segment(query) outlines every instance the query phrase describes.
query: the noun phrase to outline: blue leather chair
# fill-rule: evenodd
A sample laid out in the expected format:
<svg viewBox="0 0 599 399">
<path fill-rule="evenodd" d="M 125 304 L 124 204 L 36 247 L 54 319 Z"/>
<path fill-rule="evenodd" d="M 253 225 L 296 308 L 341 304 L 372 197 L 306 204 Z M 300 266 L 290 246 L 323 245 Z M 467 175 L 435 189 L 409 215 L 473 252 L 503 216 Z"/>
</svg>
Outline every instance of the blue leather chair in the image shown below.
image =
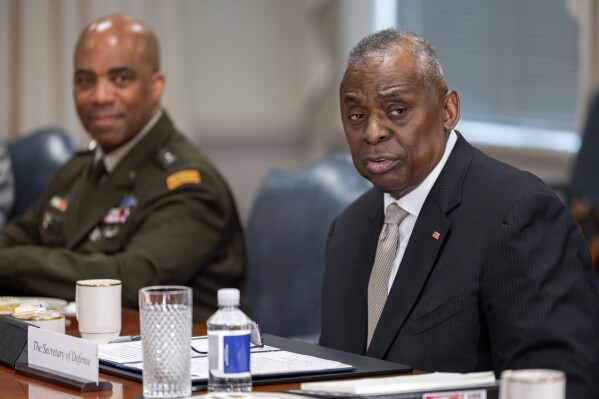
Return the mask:
<svg viewBox="0 0 599 399">
<path fill-rule="evenodd" d="M 565 189 L 567 202 L 573 214 L 587 238 L 597 277 L 598 288 L 599 290 L 599 93 L 598 91 L 590 105 L 583 133 L 581 146 L 575 160 L 571 173 L 571 179 Z"/>
<path fill-rule="evenodd" d="M 316 342 L 320 334 L 321 314 L 321 292 L 327 234 L 332 221 L 346 206 L 371 187 L 371 183 L 357 173 L 348 155 L 331 155 L 293 171 L 274 170 L 267 175 L 256 197 L 246 229 L 249 274 L 246 289 L 246 298 L 251 317 L 259 324 L 262 331 L 281 336 L 312 342 Z"/>
<path fill-rule="evenodd" d="M 8 143 L 8 150 L 12 164 L 15 186 L 15 201 L 8 219 L 22 214 L 39 198 L 48 183 L 58 168 L 68 160 L 77 150 L 75 143 L 65 131 L 55 128 L 43 128 L 35 131 L 28 135 Z"/>
</svg>

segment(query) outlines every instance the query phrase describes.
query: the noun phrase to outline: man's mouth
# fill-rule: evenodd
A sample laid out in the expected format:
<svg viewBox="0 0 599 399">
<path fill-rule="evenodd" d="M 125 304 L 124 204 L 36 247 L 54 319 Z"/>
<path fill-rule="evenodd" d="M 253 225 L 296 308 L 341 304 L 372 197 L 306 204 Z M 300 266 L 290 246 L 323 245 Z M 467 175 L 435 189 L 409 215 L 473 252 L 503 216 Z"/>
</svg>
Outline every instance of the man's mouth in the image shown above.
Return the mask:
<svg viewBox="0 0 599 399">
<path fill-rule="evenodd" d="M 120 116 L 118 115 L 99 115 L 97 116 L 91 116 L 89 119 L 92 125 L 93 125 L 98 128 L 104 128 L 113 126 L 120 118 Z"/>
<path fill-rule="evenodd" d="M 365 165 L 367 169 L 370 173 L 377 174 L 381 174 L 386 172 L 392 169 L 396 165 L 397 161 L 392 159 L 375 157 L 376 158 L 367 159 Z"/>
</svg>

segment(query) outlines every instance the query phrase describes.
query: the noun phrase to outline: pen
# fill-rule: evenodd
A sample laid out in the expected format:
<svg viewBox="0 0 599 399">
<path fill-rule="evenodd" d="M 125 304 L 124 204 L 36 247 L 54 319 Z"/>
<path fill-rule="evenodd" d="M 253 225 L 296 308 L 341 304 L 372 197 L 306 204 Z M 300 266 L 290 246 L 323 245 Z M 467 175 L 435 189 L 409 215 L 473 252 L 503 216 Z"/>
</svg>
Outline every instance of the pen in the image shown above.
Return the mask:
<svg viewBox="0 0 599 399">
<path fill-rule="evenodd" d="M 137 341 L 141 340 L 141 336 L 139 335 L 135 336 L 123 336 L 110 341 L 109 340 L 109 344 L 116 343 L 121 343 L 128 342 Z"/>
</svg>

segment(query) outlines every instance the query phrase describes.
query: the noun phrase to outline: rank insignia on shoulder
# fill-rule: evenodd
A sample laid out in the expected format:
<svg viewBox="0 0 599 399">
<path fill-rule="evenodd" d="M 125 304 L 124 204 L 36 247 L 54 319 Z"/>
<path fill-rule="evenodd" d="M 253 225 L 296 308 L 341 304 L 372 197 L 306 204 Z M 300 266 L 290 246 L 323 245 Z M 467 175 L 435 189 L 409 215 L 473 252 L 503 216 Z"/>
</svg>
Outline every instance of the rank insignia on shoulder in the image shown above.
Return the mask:
<svg viewBox="0 0 599 399">
<path fill-rule="evenodd" d="M 165 168 L 172 164 L 176 162 L 178 158 L 177 157 L 171 150 L 167 148 L 162 148 L 158 153 L 158 159 L 159 161 Z"/>
<path fill-rule="evenodd" d="M 168 176 L 166 180 L 166 184 L 169 190 L 173 190 L 178 187 L 185 184 L 192 184 L 199 185 L 201 181 L 200 173 L 196 170 L 183 170 L 172 174 Z"/>
<path fill-rule="evenodd" d="M 68 202 L 63 198 L 56 195 L 55 195 L 51 198 L 50 202 L 50 206 L 55 209 L 60 210 L 58 211 L 64 212 L 67 210 L 68 206 Z"/>
</svg>

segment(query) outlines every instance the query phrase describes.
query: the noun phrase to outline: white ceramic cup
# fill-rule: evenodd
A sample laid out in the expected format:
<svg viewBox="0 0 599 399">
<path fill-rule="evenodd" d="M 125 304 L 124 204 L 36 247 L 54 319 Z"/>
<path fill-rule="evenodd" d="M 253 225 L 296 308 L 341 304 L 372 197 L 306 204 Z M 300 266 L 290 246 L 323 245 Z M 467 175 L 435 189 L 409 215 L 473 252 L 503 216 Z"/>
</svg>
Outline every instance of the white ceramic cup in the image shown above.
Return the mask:
<svg viewBox="0 0 599 399">
<path fill-rule="evenodd" d="M 82 338 L 102 344 L 116 338 L 120 335 L 121 327 L 121 298 L 122 284 L 120 280 L 106 279 L 93 279 L 91 280 L 80 280 L 76 282 L 76 316 L 78 321 L 80 334 Z"/>
<path fill-rule="evenodd" d="M 522 370 L 506 370 L 501 373 L 501 383 L 499 399 L 565 399 L 566 378 L 565 373 L 561 371 L 545 369 L 524 369 Z"/>
</svg>

